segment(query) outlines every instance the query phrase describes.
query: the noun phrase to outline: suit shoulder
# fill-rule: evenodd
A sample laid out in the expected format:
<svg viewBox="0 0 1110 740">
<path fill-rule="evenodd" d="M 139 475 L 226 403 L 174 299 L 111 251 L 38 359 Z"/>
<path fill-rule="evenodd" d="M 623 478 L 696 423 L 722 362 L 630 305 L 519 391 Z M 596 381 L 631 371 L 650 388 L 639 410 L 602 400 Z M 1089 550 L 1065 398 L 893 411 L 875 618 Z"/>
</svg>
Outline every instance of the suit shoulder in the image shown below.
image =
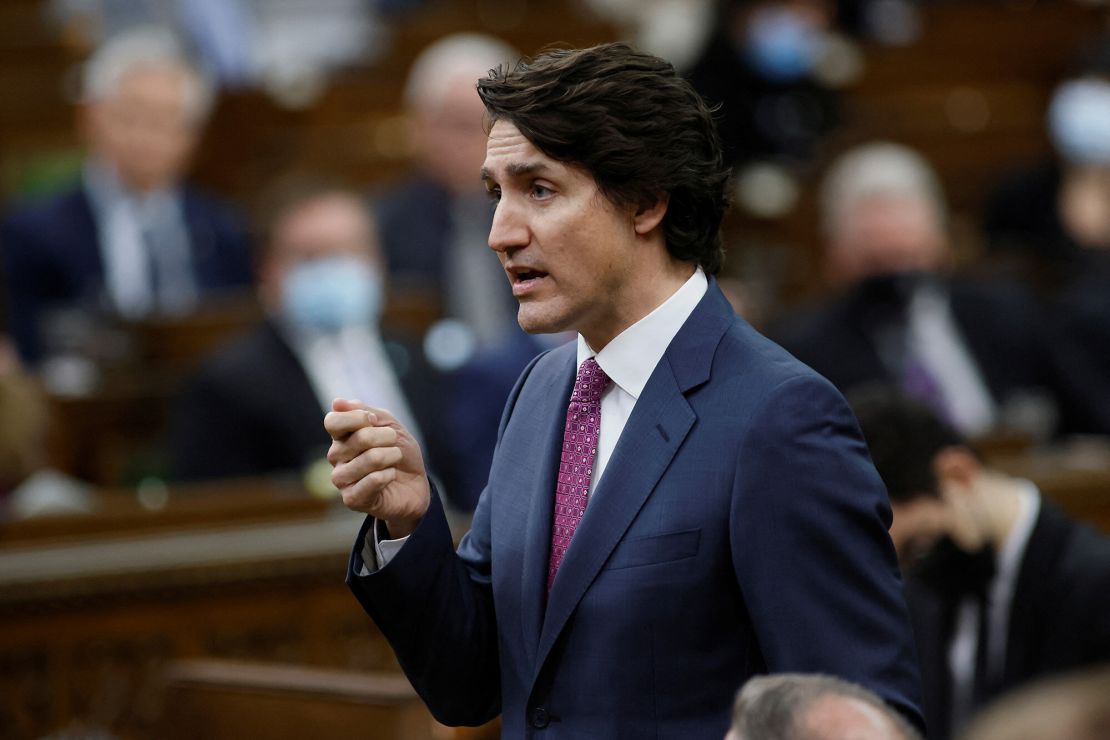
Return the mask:
<svg viewBox="0 0 1110 740">
<path fill-rule="evenodd" d="M 238 234 L 245 231 L 245 225 L 241 211 L 235 204 L 205 190 L 189 184 L 183 187 L 182 194 L 186 209 L 190 218 L 199 218 L 203 219 L 222 231 L 229 231 Z"/>
<path fill-rule="evenodd" d="M 73 187 L 54 195 L 22 202 L 8 209 L 0 221 L 0 227 L 8 238 L 20 237 L 37 238 L 44 234 L 67 228 L 76 220 L 90 215 L 90 207 L 81 187 Z"/>
<path fill-rule="evenodd" d="M 734 378 L 736 382 L 769 390 L 791 381 L 800 381 L 833 388 L 829 381 L 798 359 L 778 343 L 761 334 L 743 320 L 737 320 L 723 336 L 714 361 L 714 369 L 726 378 Z"/>
<path fill-rule="evenodd" d="M 209 387 L 219 387 L 249 383 L 261 372 L 267 372 L 287 356 L 292 357 L 291 352 L 281 340 L 272 326 L 264 324 L 245 334 L 232 338 L 213 351 L 201 364 L 193 382 Z"/>
</svg>

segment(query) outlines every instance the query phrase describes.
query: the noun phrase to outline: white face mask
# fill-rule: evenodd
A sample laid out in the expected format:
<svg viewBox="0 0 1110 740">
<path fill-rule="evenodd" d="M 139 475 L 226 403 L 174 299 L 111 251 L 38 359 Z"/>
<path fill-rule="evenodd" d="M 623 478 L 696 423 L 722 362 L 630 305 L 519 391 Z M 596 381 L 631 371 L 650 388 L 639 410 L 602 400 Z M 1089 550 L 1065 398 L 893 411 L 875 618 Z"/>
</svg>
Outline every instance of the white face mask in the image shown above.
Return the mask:
<svg viewBox="0 0 1110 740">
<path fill-rule="evenodd" d="M 1062 84 L 1053 95 L 1048 114 L 1050 132 L 1055 147 L 1064 158 L 1076 164 L 1110 164 L 1110 82 L 1093 78 L 1084 78 Z"/>
<path fill-rule="evenodd" d="M 282 284 L 282 306 L 284 315 L 295 327 L 316 331 L 337 331 L 347 326 L 376 325 L 382 309 L 384 288 L 382 276 L 362 259 L 348 256 L 340 256 L 308 261 L 297 265 L 288 272 Z"/>
</svg>

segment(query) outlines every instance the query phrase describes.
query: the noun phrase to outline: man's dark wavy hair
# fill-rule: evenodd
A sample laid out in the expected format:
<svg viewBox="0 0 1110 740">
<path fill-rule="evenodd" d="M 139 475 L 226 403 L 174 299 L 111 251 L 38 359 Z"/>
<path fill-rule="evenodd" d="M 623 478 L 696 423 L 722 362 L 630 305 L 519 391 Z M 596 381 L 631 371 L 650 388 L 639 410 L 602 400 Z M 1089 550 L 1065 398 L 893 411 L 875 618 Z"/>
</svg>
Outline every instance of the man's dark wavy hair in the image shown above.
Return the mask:
<svg viewBox="0 0 1110 740">
<path fill-rule="evenodd" d="M 725 165 L 711 110 L 669 62 L 616 42 L 578 50 L 550 50 L 513 68 L 499 67 L 478 82 L 478 92 L 487 110 L 490 126 L 501 119 L 511 123 L 538 149 L 556 160 L 581 166 L 591 173 L 603 194 L 618 207 L 653 205 L 664 194 L 669 200 L 663 223 L 667 249 L 674 258 L 699 264 L 709 274 L 717 273 L 724 257 L 719 227 L 728 205 L 727 186 L 729 171 Z"/>
</svg>

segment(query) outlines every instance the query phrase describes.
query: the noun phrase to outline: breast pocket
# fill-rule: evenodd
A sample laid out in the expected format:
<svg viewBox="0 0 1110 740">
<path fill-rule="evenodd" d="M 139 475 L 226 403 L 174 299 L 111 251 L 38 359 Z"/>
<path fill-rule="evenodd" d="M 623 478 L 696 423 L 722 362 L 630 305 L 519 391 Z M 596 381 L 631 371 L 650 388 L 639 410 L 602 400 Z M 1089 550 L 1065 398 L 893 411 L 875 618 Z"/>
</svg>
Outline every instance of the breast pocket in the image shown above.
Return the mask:
<svg viewBox="0 0 1110 740">
<path fill-rule="evenodd" d="M 691 557 L 697 553 L 700 542 L 700 528 L 628 539 L 621 542 L 614 551 L 606 567 L 611 570 L 675 561 Z"/>
</svg>

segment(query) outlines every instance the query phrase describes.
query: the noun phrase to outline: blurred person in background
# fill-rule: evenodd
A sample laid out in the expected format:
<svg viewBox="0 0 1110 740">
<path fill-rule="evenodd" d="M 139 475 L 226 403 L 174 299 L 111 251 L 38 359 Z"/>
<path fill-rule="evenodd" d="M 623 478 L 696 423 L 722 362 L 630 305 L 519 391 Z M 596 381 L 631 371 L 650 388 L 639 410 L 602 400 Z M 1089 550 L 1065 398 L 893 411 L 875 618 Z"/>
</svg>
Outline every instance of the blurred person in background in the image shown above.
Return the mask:
<svg viewBox="0 0 1110 740">
<path fill-rule="evenodd" d="M 258 295 L 267 317 L 253 332 L 220 349 L 204 362 L 177 402 L 169 437 L 175 477 L 193 479 L 299 472 L 324 456 L 330 440 L 319 419 L 335 397 L 353 396 L 389 410 L 416 430 L 423 428 L 412 407 L 428 400 L 429 387 L 413 388 L 420 383 L 419 355 L 380 336 L 379 323 L 386 290 L 385 266 L 371 215 L 360 196 L 336 184 L 294 175 L 278 181 L 261 200 L 258 223 Z"/>
<path fill-rule="evenodd" d="M 1018 286 L 998 280 L 961 279 L 952 274 L 945 198 L 937 175 L 921 156 L 905 146 L 879 142 L 852 149 L 833 163 L 820 190 L 825 269 L 838 294 L 784 318 L 770 330 L 773 338 L 844 391 L 879 379 L 899 384 L 909 394 L 929 404 L 962 433 L 973 437 L 1008 428 L 1040 441 L 1056 433 L 1077 431 L 1110 432 L 1110 384 L 1075 347 L 1051 334 L 1034 301 Z"/>
<path fill-rule="evenodd" d="M 1007 264 L 1016 263 L 1030 284 L 1044 293 L 1068 337 L 1086 352 L 1103 377 L 1110 377 L 1110 38 L 1104 38 L 1087 53 L 1079 72 L 1056 86 L 1046 118 L 1056 155 L 1001 181 L 988 204 L 984 225 L 992 251 L 990 256 Z"/>
<path fill-rule="evenodd" d="M 1061 81 L 1053 91 L 1045 117 L 1053 154 L 1002 178 L 988 200 L 983 222 L 991 259 L 1014 263 L 1034 286 L 1052 296 L 1076 280 L 1089 280 L 1095 272 L 1103 285 L 1110 285 L 1110 37 L 1105 37 L 1085 52 L 1076 73 Z"/>
<path fill-rule="evenodd" d="M 956 433 L 929 409 L 889 386 L 872 386 L 848 395 L 876 466 L 888 490 L 894 515 L 890 532 L 902 565 L 922 674 L 928 737 L 942 740 L 952 736 L 975 711 L 996 697 L 1039 676 L 1110 660 L 1110 539 L 1087 524 L 1074 521 L 1042 497 L 1035 484 L 987 468 Z"/>
<path fill-rule="evenodd" d="M 818 140 L 836 125 L 838 118 L 836 95 L 815 76 L 827 34 L 836 19 L 837 3 L 833 0 L 720 0 L 716 27 L 703 53 L 686 76 L 708 103 L 722 105 L 717 118 L 727 161 L 736 168 L 756 160 L 777 160 L 793 163 L 809 161 Z"/>
<path fill-rule="evenodd" d="M 1042 740 L 1047 737 L 1056 740 L 1106 740 L 1110 735 L 1110 665 L 1099 668 L 1076 672 L 1042 681 L 1009 695 L 992 705 L 974 720 L 962 736 L 962 740 Z"/>
<path fill-rule="evenodd" d="M 249 262 L 245 232 L 229 208 L 185 183 L 183 178 L 213 102 L 212 90 L 168 30 L 144 26 L 108 40 L 85 64 L 82 78 L 81 133 L 89 151 L 79 184 L 48 200 L 17 208 L 0 225 L 0 245 L 6 265 L 13 335 L 24 359 L 34 364 L 46 355 L 51 319 L 64 310 L 102 312 L 131 320 L 157 315 L 183 315 L 193 310 L 201 299 L 214 292 L 249 285 Z"/>
<path fill-rule="evenodd" d="M 381 242 L 389 264 L 391 285 L 399 292 L 413 290 L 438 302 L 438 316 L 460 320 L 476 346 L 496 344 L 508 331 L 520 331 L 515 325 L 515 303 L 495 255 L 486 247 L 493 213 L 477 173 L 485 155 L 484 111 L 474 81 L 501 64 L 514 64 L 520 55 L 498 39 L 476 34 L 456 34 L 443 38 L 422 51 L 411 67 L 404 88 L 404 102 L 409 116 L 415 169 L 405 181 L 375 198 Z"/>
<path fill-rule="evenodd" d="M 404 101 L 410 119 L 415 169 L 405 181 L 374 199 L 382 245 L 388 259 L 391 285 L 397 295 L 409 291 L 432 298 L 437 305 L 436 317 L 449 319 L 434 326 L 424 339 L 429 362 L 443 372 L 443 406 L 438 417 L 442 449 L 440 470 L 452 501 L 464 511 L 472 511 L 485 482 L 497 435 L 501 408 L 521 372 L 535 355 L 554 344 L 548 337 L 535 337 L 522 331 L 516 323 L 517 306 L 498 259 L 487 246 L 493 215 L 484 186 L 477 175 L 486 154 L 485 110 L 474 83 L 500 64 L 514 65 L 520 54 L 501 41 L 488 36 L 466 33 L 444 37 L 423 50 L 411 66 L 404 88 Z"/>
<path fill-rule="evenodd" d="M 752 678 L 746 682 L 739 692 L 734 706 L 732 724 L 726 740 L 921 740 L 918 732 L 873 692 L 857 684 L 827 675 L 783 673 Z"/>
</svg>

